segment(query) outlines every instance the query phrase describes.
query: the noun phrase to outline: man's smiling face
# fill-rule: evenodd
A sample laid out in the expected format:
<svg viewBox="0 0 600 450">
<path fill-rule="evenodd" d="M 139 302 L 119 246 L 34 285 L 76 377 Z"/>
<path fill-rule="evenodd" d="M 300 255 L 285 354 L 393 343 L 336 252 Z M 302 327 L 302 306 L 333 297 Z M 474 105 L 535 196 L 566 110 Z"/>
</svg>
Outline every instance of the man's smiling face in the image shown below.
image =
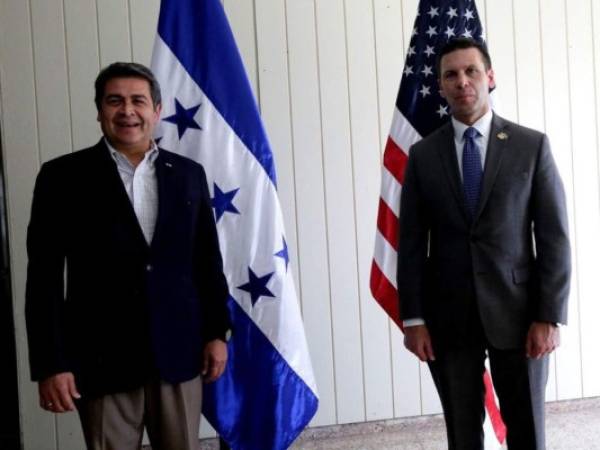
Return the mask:
<svg viewBox="0 0 600 450">
<path fill-rule="evenodd" d="M 106 83 L 98 114 L 98 119 L 104 134 L 114 148 L 124 152 L 144 152 L 150 148 L 150 144 L 155 126 L 159 119 L 160 113 L 160 105 L 154 105 L 151 97 L 149 82 L 142 78 L 125 77 L 111 79 Z"/>
</svg>

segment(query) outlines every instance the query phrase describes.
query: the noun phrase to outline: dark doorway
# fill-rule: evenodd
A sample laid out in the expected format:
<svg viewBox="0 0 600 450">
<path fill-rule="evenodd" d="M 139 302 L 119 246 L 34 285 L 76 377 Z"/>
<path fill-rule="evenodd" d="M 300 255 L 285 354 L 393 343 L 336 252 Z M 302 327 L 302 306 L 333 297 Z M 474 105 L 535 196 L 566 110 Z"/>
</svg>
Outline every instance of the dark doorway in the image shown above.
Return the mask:
<svg viewBox="0 0 600 450">
<path fill-rule="evenodd" d="M 13 319 L 13 311 L 10 276 L 9 255 L 7 232 L 6 199 L 5 192 L 5 180 L 2 154 L 1 135 L 0 138 L 0 355 L 2 355 L 3 365 L 6 364 L 0 372 L 0 386 L 3 386 L 3 404 L 6 400 L 6 406 L 0 409 L 0 449 L 12 450 L 20 449 L 20 437 L 17 368 L 15 341 L 15 331 Z"/>
</svg>

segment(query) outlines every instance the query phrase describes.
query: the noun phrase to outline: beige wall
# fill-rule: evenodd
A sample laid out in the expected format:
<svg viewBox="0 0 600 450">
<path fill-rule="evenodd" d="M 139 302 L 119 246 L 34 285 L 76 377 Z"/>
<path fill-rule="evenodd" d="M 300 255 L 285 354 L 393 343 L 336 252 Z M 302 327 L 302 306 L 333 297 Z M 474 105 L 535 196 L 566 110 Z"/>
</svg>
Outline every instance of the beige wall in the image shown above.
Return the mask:
<svg viewBox="0 0 600 450">
<path fill-rule="evenodd" d="M 296 280 L 321 398 L 315 426 L 425 414 L 440 410 L 427 370 L 402 348 L 401 335 L 371 298 L 368 288 L 379 188 L 381 155 L 390 122 L 404 54 L 416 12 L 417 0 L 227 0 L 223 1 L 256 93 L 276 157 L 280 192 Z M 149 63 L 159 7 L 159 0 L 0 0 L 0 114 L 8 195 L 9 229 L 23 432 L 26 449 L 81 449 L 80 435 L 74 415 L 56 417 L 39 411 L 35 386 L 29 381 L 23 311 L 25 272 L 25 235 L 34 178 L 42 161 L 93 143 L 100 136 L 94 112 L 92 83 L 100 67 L 118 59 Z M 569 326 L 563 329 L 563 345 L 553 359 L 548 394 L 550 400 L 600 395 L 600 360 L 594 347 L 600 340 L 600 277 L 596 269 L 600 252 L 600 213 L 598 148 L 599 116 L 600 6 L 593 0 L 477 0 L 478 9 L 485 22 L 499 87 L 499 111 L 510 119 L 548 132 L 567 190 L 575 262 Z"/>
</svg>

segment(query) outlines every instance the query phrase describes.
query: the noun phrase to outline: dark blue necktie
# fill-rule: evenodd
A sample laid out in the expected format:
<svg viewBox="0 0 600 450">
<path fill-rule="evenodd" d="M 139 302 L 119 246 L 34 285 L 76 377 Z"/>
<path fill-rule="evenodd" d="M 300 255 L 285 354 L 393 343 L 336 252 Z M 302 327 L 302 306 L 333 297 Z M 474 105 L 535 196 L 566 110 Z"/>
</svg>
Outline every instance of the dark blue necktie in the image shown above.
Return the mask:
<svg viewBox="0 0 600 450">
<path fill-rule="evenodd" d="M 463 185 L 465 197 L 465 203 L 471 219 L 473 219 L 476 212 L 480 196 L 482 176 L 482 168 L 480 152 L 475 140 L 479 133 L 474 127 L 468 127 L 464 133 L 464 143 L 462 160 L 463 178 Z"/>
</svg>

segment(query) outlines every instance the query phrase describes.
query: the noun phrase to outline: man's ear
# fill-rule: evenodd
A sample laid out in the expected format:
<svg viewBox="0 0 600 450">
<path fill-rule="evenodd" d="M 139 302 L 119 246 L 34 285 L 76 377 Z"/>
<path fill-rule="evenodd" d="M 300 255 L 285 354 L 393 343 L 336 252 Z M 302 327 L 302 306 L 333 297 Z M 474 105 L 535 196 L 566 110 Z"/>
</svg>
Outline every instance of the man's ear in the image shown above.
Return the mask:
<svg viewBox="0 0 600 450">
<path fill-rule="evenodd" d="M 445 95 L 442 89 L 441 85 L 441 81 L 438 77 L 437 84 L 438 82 L 438 92 L 441 97 L 445 99 Z"/>
<path fill-rule="evenodd" d="M 155 107 L 154 109 L 156 114 L 157 114 L 157 117 L 159 117 L 162 109 L 162 103 L 158 103 Z"/>
<path fill-rule="evenodd" d="M 488 82 L 490 91 L 496 87 L 495 76 L 493 69 L 490 68 L 487 72 Z"/>
</svg>

